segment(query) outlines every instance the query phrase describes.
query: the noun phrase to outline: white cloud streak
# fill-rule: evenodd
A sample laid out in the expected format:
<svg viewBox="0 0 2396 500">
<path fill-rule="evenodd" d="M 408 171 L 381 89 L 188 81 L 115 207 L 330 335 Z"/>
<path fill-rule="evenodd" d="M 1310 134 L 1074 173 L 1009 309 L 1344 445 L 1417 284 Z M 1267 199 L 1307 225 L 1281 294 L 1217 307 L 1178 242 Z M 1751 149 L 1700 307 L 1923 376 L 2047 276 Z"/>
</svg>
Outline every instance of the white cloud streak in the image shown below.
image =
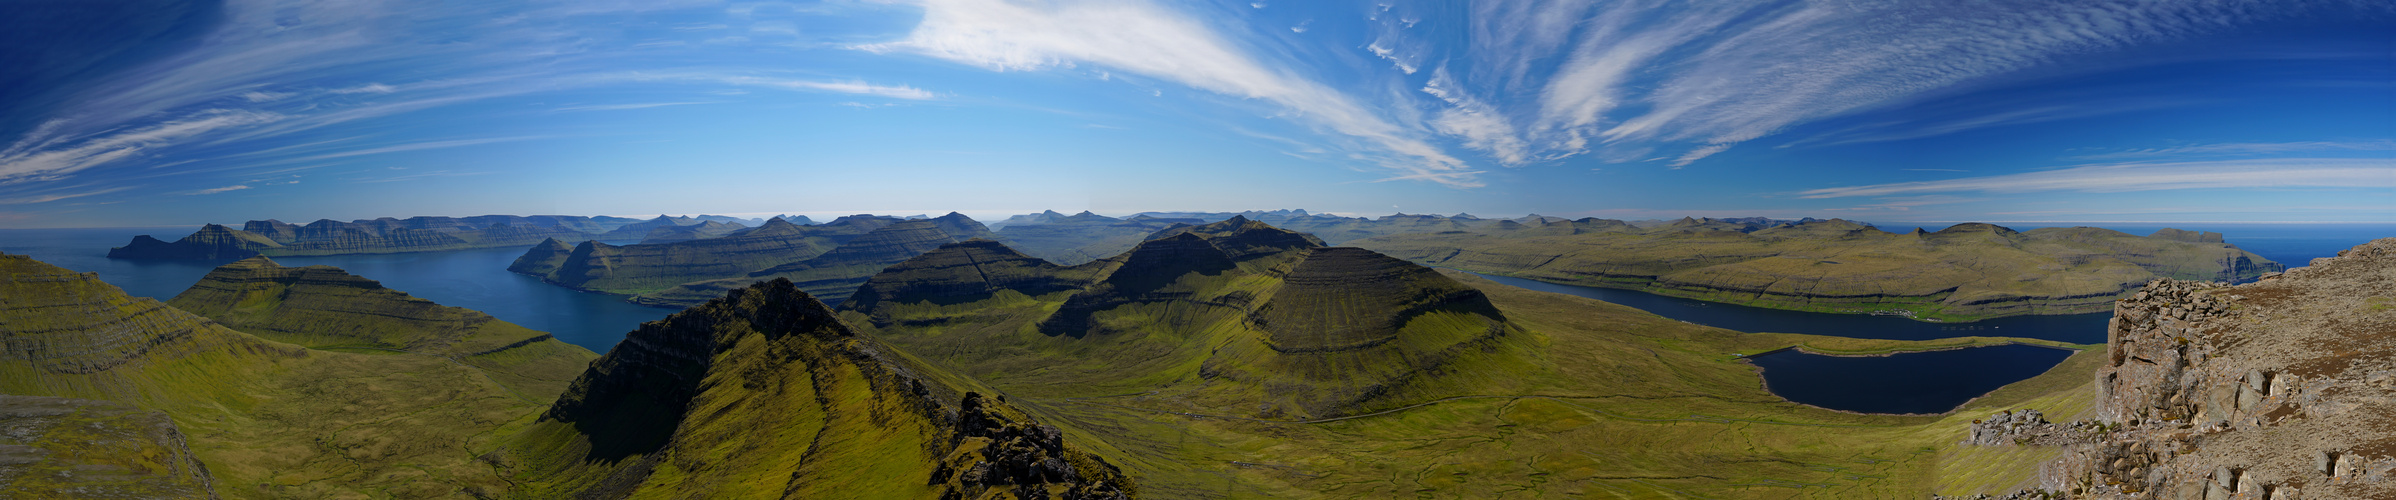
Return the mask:
<svg viewBox="0 0 2396 500">
<path fill-rule="evenodd" d="M 2102 164 L 2016 174 L 1816 189 L 1796 193 L 1803 198 L 1827 198 L 1969 192 L 2015 193 L 2051 191 L 2099 192 L 2104 193 L 2196 189 L 2338 188 L 2396 189 L 2396 161 L 2381 159 L 2319 158 L 2315 159 L 2267 159 L 2161 163 Z"/>
<path fill-rule="evenodd" d="M 189 192 L 188 195 L 206 195 L 215 194 L 232 191 L 250 189 L 251 187 L 247 185 L 234 185 L 223 187 L 204 189 Z"/>
<path fill-rule="evenodd" d="M 903 40 L 859 47 L 868 51 L 916 53 L 1001 71 L 1029 71 L 1089 64 L 1176 82 L 1205 91 L 1272 102 L 1305 122 L 1363 142 L 1373 163 L 1398 171 L 1401 178 L 1425 179 L 1463 187 L 1478 186 L 1464 162 L 1341 92 L 1258 58 L 1191 16 L 1142 1 L 1078 1 L 1026 4 L 996 0 L 922 0 L 914 2 L 924 9 L 923 21 Z"/>
</svg>

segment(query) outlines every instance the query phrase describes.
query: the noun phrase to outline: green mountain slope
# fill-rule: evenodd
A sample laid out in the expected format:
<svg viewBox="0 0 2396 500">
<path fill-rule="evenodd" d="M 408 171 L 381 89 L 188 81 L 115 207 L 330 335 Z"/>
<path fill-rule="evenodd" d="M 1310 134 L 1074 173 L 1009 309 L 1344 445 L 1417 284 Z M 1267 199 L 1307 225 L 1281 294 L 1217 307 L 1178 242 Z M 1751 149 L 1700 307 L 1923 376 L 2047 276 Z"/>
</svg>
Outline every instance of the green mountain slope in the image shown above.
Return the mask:
<svg viewBox="0 0 2396 500">
<path fill-rule="evenodd" d="M 1639 498 L 1911 498 L 2027 479 L 2047 455 L 1958 448 L 1970 420 L 2028 403 L 2065 418 L 2077 412 L 2100 357 L 2083 352 L 2045 375 L 2007 387 L 1944 416 L 1857 415 L 1790 403 L 1766 391 L 1754 368 L 1734 357 L 1795 346 L 1817 352 L 1863 355 L 2036 340 L 1975 338 L 1911 342 L 1778 334 L 1746 334 L 1688 324 L 1593 300 L 1506 287 L 1459 272 L 1438 271 L 1366 250 L 1295 244 L 1270 253 L 1259 241 L 1306 241 L 1250 220 L 1170 232 L 1123 255 L 1075 267 L 1054 266 L 987 241 L 952 244 L 877 274 L 840 310 L 843 318 L 907 356 L 1009 396 L 1015 405 L 1089 441 L 1142 481 L 1142 493 L 1171 498 L 1240 497 L 1305 498 L 1572 496 Z M 1243 240 L 1253 246 L 1244 260 L 1230 257 Z"/>
<path fill-rule="evenodd" d="M 746 287 L 754 283 L 779 278 L 792 280 L 803 290 L 822 300 L 835 302 L 846 299 L 869 277 L 887 267 L 948 243 L 992 236 L 981 224 L 963 215 L 952 212 L 942 217 L 895 222 L 843 242 L 822 254 L 757 270 L 740 277 L 689 282 L 661 291 L 642 294 L 634 298 L 633 302 L 651 305 L 685 307 L 705 302 L 721 296 L 729 290 Z"/>
<path fill-rule="evenodd" d="M 733 291 L 718 299 L 642 326 L 577 380 L 533 428 L 513 439 L 499 465 L 514 472 L 522 494 L 534 497 L 813 498 L 1122 498 L 1133 492 L 1130 481 L 1110 465 L 1003 402 L 927 381 L 875 342 L 855 335 L 827 309 L 786 280 L 777 279 Z"/>
<path fill-rule="evenodd" d="M 1353 242 L 1358 246 L 1426 264 L 1572 284 L 1632 289 L 1668 295 L 1767 307 L 1849 313 L 1894 312 L 1919 318 L 1951 321 L 2023 314 L 2065 314 L 2104 311 L 2116 299 L 2157 276 L 2199 279 L 2249 279 L 2283 267 L 2230 245 L 2145 238 L 2095 228 L 2052 228 L 2023 232 L 1986 224 L 1961 224 L 1938 232 L 1890 233 L 1839 219 L 1789 224 L 1748 232 L 1752 224 L 1686 219 L 1647 229 L 1611 225 L 1566 233 L 1500 229 L 1383 236 Z"/>
<path fill-rule="evenodd" d="M 0 394 L 104 400 L 167 414 L 187 437 L 190 450 L 207 468 L 220 495 L 230 498 L 423 497 L 502 492 L 508 484 L 475 457 L 495 436 L 531 421 L 550 399 L 548 395 L 527 395 L 495 381 L 486 371 L 439 356 L 407 353 L 361 354 L 315 350 L 264 340 L 149 299 L 130 297 L 89 273 L 72 272 L 17 255 L 0 255 L 0 364 Z M 91 448 L 64 452 L 112 455 L 94 441 Z"/>
<path fill-rule="evenodd" d="M 234 329 L 275 341 L 296 344 L 312 349 L 375 352 L 400 351 L 438 356 L 479 368 L 510 388 L 540 400 L 555 395 L 597 355 L 586 349 L 556 340 L 550 334 L 521 327 L 473 310 L 444 306 L 383 287 L 377 282 L 329 266 L 283 267 L 264 257 L 254 257 L 217 268 L 167 304 L 181 310 L 207 317 Z"/>
<path fill-rule="evenodd" d="M 181 433 L 165 415 L 108 402 L 82 399 L 0 395 L 0 456 L 0 498 L 55 499 L 144 498 L 215 498 L 216 494 L 205 466 L 192 456 Z"/>
</svg>

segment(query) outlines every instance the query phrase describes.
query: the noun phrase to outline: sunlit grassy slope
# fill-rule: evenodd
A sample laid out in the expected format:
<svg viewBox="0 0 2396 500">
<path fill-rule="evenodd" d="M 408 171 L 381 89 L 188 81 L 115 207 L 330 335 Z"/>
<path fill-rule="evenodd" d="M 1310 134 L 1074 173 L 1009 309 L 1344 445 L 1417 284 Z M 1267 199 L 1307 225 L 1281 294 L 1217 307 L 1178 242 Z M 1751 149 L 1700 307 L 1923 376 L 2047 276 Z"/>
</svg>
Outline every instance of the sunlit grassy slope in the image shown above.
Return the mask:
<svg viewBox="0 0 2396 500">
<path fill-rule="evenodd" d="M 503 492 L 508 484 L 487 464 L 473 458 L 494 438 L 530 422 L 551 396 L 512 390 L 480 369 L 436 355 L 404 353 L 363 354 L 315 350 L 261 339 L 148 299 L 130 297 L 88 273 L 77 273 L 15 255 L 0 255 L 0 344 L 0 393 L 106 400 L 166 413 L 188 438 L 189 447 L 213 476 L 216 492 L 228 498 L 311 498 L 434 497 Z"/>
<path fill-rule="evenodd" d="M 1604 302 L 1506 287 L 1462 273 L 1382 265 L 1351 255 L 1341 267 L 1363 278 L 1351 290 L 1306 290 L 1308 260 L 1349 251 L 1300 246 L 1221 265 L 1182 242 L 1162 238 L 1102 264 L 1092 285 L 1059 287 L 1093 268 L 1043 266 L 990 243 L 953 245 L 896 267 L 866 285 L 842 316 L 911 357 L 1008 395 L 1029 412 L 1089 440 L 1101 455 L 1130 469 L 1146 494 L 1165 498 L 1298 497 L 1900 498 L 2011 486 L 2034 473 L 2037 451 L 1959 449 L 1970 420 L 2025 403 L 2060 409 L 2084 391 L 2094 367 L 2085 352 L 2039 377 L 2013 385 L 1941 416 L 1860 415 L 1790 403 L 1765 391 L 1756 370 L 1735 356 L 1794 346 L 1825 353 L 1869 354 L 2036 340 L 1993 338 L 1899 341 L 1735 332 L 1687 324 Z M 1460 288 L 1491 308 L 1453 307 L 1420 313 L 1380 296 L 1456 295 Z M 1276 329 L 1294 312 L 1359 342 L 1297 342 Z M 1376 342 L 1388 351 L 1311 353 L 1305 347 Z M 1143 251 L 1174 256 L 1171 265 L 1140 261 Z M 1386 337 L 1359 333 L 1377 325 L 1396 325 Z"/>
<path fill-rule="evenodd" d="M 2009 315 L 2086 313 L 2108 311 L 2111 301 L 2155 277 L 2215 280 L 2251 279 L 2282 266 L 2218 241 L 2190 241 L 2159 236 L 2141 237 L 2098 228 L 2045 228 L 2022 232 L 1987 224 L 1962 224 L 1936 232 L 1892 233 L 1836 219 L 1752 230 L 1742 226 L 1691 220 L 1645 229 L 1619 224 L 1582 226 L 1579 222 L 1391 235 L 1353 241 L 1354 245 L 1427 264 L 1562 283 L 1642 290 L 1667 295 L 1775 308 L 1852 313 L 1900 311 L 1927 319 L 1961 321 Z"/>
<path fill-rule="evenodd" d="M 869 339 L 859 337 L 788 280 L 776 280 L 733 291 L 725 297 L 642 326 L 582 376 L 537 425 L 508 441 L 496 463 L 518 483 L 517 495 L 532 498 L 580 496 L 647 498 L 996 498 L 1036 497 L 1106 498 L 1133 488 L 1115 469 L 1006 405 L 920 375 Z"/>
<path fill-rule="evenodd" d="M 502 321 L 478 311 L 440 305 L 328 266 L 282 267 L 266 257 L 254 257 L 219 267 L 167 303 L 172 307 L 212 319 L 228 327 L 274 341 L 294 343 L 308 348 L 373 354 L 391 352 L 426 354 L 454 360 L 483 370 L 487 376 L 534 401 L 555 397 L 598 354 L 557 340 L 549 334 Z"/>
</svg>

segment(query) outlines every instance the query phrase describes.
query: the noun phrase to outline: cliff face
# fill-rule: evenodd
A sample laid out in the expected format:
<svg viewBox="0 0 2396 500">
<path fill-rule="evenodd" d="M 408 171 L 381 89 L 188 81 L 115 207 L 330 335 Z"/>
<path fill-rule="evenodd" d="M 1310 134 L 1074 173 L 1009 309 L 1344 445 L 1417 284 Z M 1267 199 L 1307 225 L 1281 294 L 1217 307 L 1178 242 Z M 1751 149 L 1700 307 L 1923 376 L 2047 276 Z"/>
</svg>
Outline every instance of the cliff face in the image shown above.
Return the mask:
<svg viewBox="0 0 2396 500">
<path fill-rule="evenodd" d="M 912 368 L 898 364 L 880 345 L 855 335 L 822 305 L 784 279 L 735 290 L 718 299 L 645 325 L 593 365 L 520 441 L 510 448 L 509 466 L 518 468 L 522 493 L 542 497 L 569 495 L 600 498 L 653 495 L 735 498 L 806 498 L 851 496 L 866 492 L 894 497 L 1124 498 L 1133 492 L 1131 482 L 1113 466 L 1065 441 L 1062 433 L 999 401 L 930 385 Z"/>
<path fill-rule="evenodd" d="M 167 303 L 178 309 L 214 319 L 221 324 L 266 339 L 320 349 L 365 349 L 403 351 L 451 358 L 491 373 L 495 380 L 539 399 L 555 394 L 597 354 L 554 339 L 550 334 L 521 327 L 473 310 L 442 305 L 383 287 L 380 283 L 327 266 L 283 267 L 264 257 L 254 257 L 217 268 Z"/>
<path fill-rule="evenodd" d="M 258 255 L 282 247 L 279 243 L 265 237 L 213 224 L 209 224 L 192 234 L 172 243 L 165 242 L 147 235 L 136 236 L 128 245 L 111 249 L 108 256 L 114 259 L 218 261 L 236 260 Z"/>
<path fill-rule="evenodd" d="M 167 243 L 145 235 L 109 253 L 112 258 L 134 259 L 231 261 L 258 255 L 279 256 L 301 256 L 441 251 L 526 245 L 553 238 L 571 241 L 591 238 L 594 234 L 632 221 L 613 217 L 539 216 L 528 217 L 492 215 L 459 218 L 441 217 L 384 218 L 346 222 L 322 220 L 299 226 L 273 219 L 247 222 L 240 231 L 212 224 L 177 242 Z"/>
<path fill-rule="evenodd" d="M 781 220 L 772 220 L 759 227 L 737 231 L 721 237 L 665 243 L 616 246 L 594 241 L 584 241 L 553 267 L 545 265 L 547 257 L 534 258 L 533 254 L 550 252 L 538 247 L 528 252 L 529 265 L 511 270 L 540 277 L 549 282 L 576 289 L 631 295 L 653 292 L 696 281 L 743 276 L 759 269 L 821 255 L 842 242 L 881 226 L 871 220 L 803 227 Z"/>
<path fill-rule="evenodd" d="M 2375 241 L 2259 282 L 2235 286 L 2161 279 L 2117 306 L 2109 334 L 2109 362 L 2096 376 L 2098 418 L 2118 424 L 2120 429 L 2075 449 L 2048 469 L 2047 487 L 2091 498 L 2241 498 L 2264 499 L 2327 498 L 2396 498 L 2396 431 L 2391 433 L 2387 416 L 2396 414 L 2396 238 Z"/>
<path fill-rule="evenodd" d="M 2152 278 L 2249 279 L 2282 267 L 2231 245 L 2136 236 L 2096 228 L 2047 228 L 2025 232 L 1988 224 L 1960 224 L 1937 232 L 1891 233 L 1843 220 L 1811 221 L 1755 229 L 1756 224 L 1707 219 L 1686 219 L 1644 229 L 1592 222 L 1571 228 L 1473 231 L 1386 236 L 1359 241 L 1356 245 L 1421 263 L 1570 284 L 1632 289 L 1682 297 L 1776 308 L 1853 313 L 1891 313 L 1936 320 L 1964 320 L 2024 314 L 2095 313 Z"/>
<path fill-rule="evenodd" d="M 750 272 L 742 277 L 690 282 L 665 290 L 634 297 L 633 302 L 661 306 L 688 306 L 714 299 L 733 289 L 745 287 L 756 282 L 780 278 L 791 280 L 811 295 L 828 302 L 844 301 L 870 277 L 888 267 L 950 243 L 993 236 L 977 222 L 961 214 L 951 213 L 942 217 L 895 222 L 850 239 L 819 255 Z"/>
</svg>

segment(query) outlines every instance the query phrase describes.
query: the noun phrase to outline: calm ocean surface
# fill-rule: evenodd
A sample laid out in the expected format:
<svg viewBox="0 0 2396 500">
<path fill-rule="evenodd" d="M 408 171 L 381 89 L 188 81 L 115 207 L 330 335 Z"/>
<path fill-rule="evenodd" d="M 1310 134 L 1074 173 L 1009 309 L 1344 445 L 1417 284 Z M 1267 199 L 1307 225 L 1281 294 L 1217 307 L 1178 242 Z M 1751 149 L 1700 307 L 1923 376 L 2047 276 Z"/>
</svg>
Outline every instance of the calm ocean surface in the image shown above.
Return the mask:
<svg viewBox="0 0 2396 500">
<path fill-rule="evenodd" d="M 576 291 L 544 283 L 538 279 L 505 271 L 527 249 L 513 247 L 444 252 L 308 257 L 280 257 L 274 259 L 285 266 L 330 265 L 381 282 L 384 286 L 445 305 L 478 310 L 512 323 L 551 333 L 561 340 L 604 353 L 642 322 L 660 319 L 678 309 L 653 308 L 625 302 L 621 297 Z M 105 256 L 110 248 L 123 245 L 135 235 L 148 234 L 172 242 L 197 228 L 175 227 L 171 228 L 131 228 L 0 230 L 0 252 L 29 255 L 44 262 L 79 271 L 93 272 L 132 295 L 168 300 L 191 286 L 220 263 L 157 262 L 110 259 Z"/>
</svg>

